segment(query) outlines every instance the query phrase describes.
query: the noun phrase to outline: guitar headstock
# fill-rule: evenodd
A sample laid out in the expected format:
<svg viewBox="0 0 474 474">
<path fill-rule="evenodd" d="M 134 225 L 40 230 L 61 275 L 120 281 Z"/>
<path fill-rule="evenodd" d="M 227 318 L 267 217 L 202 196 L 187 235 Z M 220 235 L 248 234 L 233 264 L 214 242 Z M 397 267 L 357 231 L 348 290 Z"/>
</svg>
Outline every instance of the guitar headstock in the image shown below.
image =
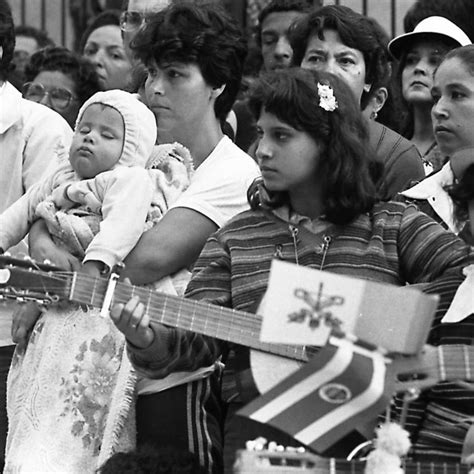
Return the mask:
<svg viewBox="0 0 474 474">
<path fill-rule="evenodd" d="M 58 302 L 60 299 L 67 298 L 70 276 L 67 272 L 63 272 L 58 268 L 47 262 L 43 263 L 38 263 L 28 257 L 22 259 L 13 257 L 8 254 L 2 254 L 0 257 L 0 299 L 7 299 L 16 300 L 21 302 L 30 301 L 36 301 L 44 305 L 52 304 Z"/>
</svg>

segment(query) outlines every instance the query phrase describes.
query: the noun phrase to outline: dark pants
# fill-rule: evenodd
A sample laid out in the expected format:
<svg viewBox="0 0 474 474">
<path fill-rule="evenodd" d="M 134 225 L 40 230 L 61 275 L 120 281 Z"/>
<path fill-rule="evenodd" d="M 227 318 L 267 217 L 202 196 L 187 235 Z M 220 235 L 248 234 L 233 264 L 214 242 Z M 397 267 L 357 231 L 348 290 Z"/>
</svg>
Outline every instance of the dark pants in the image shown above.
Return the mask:
<svg viewBox="0 0 474 474">
<path fill-rule="evenodd" d="M 210 474 L 223 474 L 222 453 L 222 408 L 220 398 L 219 378 L 215 373 L 205 379 L 174 387 L 158 393 L 139 396 L 137 400 L 136 411 L 137 435 L 137 446 L 151 445 L 160 448 L 168 446 L 194 454 Z"/>
<path fill-rule="evenodd" d="M 303 446 L 295 440 L 295 439 L 271 426 L 257 422 L 247 418 L 236 416 L 235 412 L 242 408 L 245 404 L 235 403 L 229 403 L 225 426 L 224 437 L 225 441 L 224 452 L 224 472 L 229 474 L 233 472 L 233 467 L 238 450 L 245 450 L 246 441 L 253 440 L 259 437 L 264 437 L 268 442 L 274 441 L 283 446 Z"/>
<path fill-rule="evenodd" d="M 7 346 L 0 347 L 0 467 L 2 471 L 5 459 L 5 454 L 6 440 L 8 428 L 8 423 L 6 407 L 6 392 L 7 378 L 12 359 L 13 353 L 15 348 L 15 345 Z"/>
</svg>

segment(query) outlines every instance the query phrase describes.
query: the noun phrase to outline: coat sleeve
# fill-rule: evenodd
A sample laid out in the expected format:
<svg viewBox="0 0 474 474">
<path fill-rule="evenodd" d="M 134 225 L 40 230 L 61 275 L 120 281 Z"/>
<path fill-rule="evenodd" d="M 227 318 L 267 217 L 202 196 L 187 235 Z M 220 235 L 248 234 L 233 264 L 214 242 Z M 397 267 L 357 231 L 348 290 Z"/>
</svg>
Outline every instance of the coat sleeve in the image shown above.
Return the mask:
<svg viewBox="0 0 474 474">
<path fill-rule="evenodd" d="M 102 218 L 99 231 L 87 248 L 84 261 L 97 260 L 103 262 L 110 268 L 119 262 L 123 261 L 136 244 L 143 232 L 147 214 L 150 208 L 152 193 L 152 184 L 146 169 L 135 167 L 121 167 L 109 172 L 102 173 L 92 179 L 72 184 L 68 190 L 68 195 L 77 197 L 84 205 L 93 207 L 101 204 Z"/>
</svg>

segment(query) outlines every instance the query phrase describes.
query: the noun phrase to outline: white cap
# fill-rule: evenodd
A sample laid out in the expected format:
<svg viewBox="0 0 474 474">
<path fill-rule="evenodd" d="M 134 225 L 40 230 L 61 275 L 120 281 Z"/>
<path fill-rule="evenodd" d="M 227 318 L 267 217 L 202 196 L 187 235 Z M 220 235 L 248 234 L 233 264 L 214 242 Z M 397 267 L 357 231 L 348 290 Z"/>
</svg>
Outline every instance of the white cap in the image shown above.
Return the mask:
<svg viewBox="0 0 474 474">
<path fill-rule="evenodd" d="M 114 108 L 122 115 L 124 122 L 124 141 L 122 153 L 120 159 L 114 167 L 119 166 L 145 166 L 153 150 L 156 141 L 157 133 L 156 120 L 154 115 L 148 107 L 140 101 L 137 94 L 133 94 L 120 90 L 110 90 L 94 93 L 82 106 L 79 111 L 76 122 L 76 129 L 85 111 L 90 105 L 97 103 L 109 106 Z"/>
<path fill-rule="evenodd" d="M 446 38 L 453 40 L 459 44 L 459 46 L 463 46 L 471 44 L 471 41 L 461 28 L 446 18 L 439 16 L 431 16 L 419 22 L 412 32 L 406 33 L 398 36 L 389 42 L 388 47 L 389 51 L 396 59 L 400 59 L 402 51 L 406 50 L 408 45 L 413 43 L 414 40 L 423 35 L 435 35 L 441 37 L 441 39 Z"/>
</svg>

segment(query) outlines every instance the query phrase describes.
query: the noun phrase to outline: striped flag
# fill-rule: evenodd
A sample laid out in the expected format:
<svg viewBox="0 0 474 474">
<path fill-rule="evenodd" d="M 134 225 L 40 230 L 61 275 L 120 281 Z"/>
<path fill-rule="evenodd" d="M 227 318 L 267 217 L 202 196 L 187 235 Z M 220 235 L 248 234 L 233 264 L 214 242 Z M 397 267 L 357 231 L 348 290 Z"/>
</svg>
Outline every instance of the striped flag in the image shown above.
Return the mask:
<svg viewBox="0 0 474 474">
<path fill-rule="evenodd" d="M 317 452 L 323 452 L 348 433 L 374 419 L 383 411 L 390 402 L 394 378 L 385 358 L 381 353 L 360 347 L 347 340 L 332 338 L 331 343 L 325 346 L 303 367 L 266 393 L 245 406 L 238 414 L 275 427 L 285 432 Z"/>
</svg>

